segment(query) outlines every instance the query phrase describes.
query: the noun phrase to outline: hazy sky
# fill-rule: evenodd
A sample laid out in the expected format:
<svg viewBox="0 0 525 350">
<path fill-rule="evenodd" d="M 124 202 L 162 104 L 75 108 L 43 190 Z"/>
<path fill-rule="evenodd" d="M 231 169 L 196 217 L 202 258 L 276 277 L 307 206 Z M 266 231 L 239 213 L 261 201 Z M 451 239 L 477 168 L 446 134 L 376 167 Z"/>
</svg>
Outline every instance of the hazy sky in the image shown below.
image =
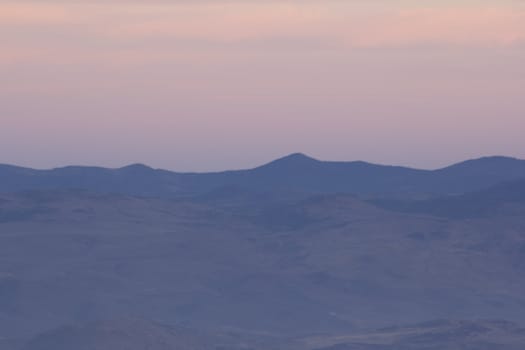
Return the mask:
<svg viewBox="0 0 525 350">
<path fill-rule="evenodd" d="M 462 159 L 486 155 L 501 154 L 525 158 L 525 1 L 521 0 L 274 0 L 0 0 L 0 162 L 45 168 L 69 164 L 116 166 L 137 162 L 177 170 L 205 170 L 251 167 L 288 153 L 300 151 L 321 159 L 367 161 L 432 168 Z"/>
</svg>

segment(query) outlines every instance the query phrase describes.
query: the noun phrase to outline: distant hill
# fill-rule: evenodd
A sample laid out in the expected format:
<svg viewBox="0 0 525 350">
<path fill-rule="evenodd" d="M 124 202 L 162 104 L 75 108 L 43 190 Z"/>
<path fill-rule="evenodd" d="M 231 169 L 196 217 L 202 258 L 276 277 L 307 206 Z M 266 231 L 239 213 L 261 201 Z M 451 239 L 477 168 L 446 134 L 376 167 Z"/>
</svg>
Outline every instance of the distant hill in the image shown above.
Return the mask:
<svg viewBox="0 0 525 350">
<path fill-rule="evenodd" d="M 118 169 L 110 169 L 94 167 L 68 167 L 49 170 L 37 170 L 4 165 L 0 166 L 0 192 L 42 189 L 83 189 L 96 192 L 158 197 L 176 197 L 202 194 L 222 188 L 234 186 L 252 191 L 282 190 L 315 193 L 350 193 L 362 195 L 399 196 L 419 196 L 459 194 L 479 190 L 503 182 L 525 177 L 525 161 L 506 157 L 489 157 L 471 160 L 438 170 L 420 170 L 403 167 L 378 165 L 364 162 L 334 162 L 320 161 L 301 154 L 293 154 L 253 169 L 210 173 L 179 173 L 155 169 L 142 165 L 133 165 Z"/>
<path fill-rule="evenodd" d="M 181 191 L 177 174 L 166 171 L 152 169 L 143 165 L 132 165 L 117 169 L 111 169 L 96 167 L 71 166 L 49 170 L 39 170 L 2 165 L 0 169 L 0 192 L 11 192 L 31 190 L 62 189 L 82 189 L 102 193 L 115 193 L 150 196 L 168 196 Z"/>
</svg>

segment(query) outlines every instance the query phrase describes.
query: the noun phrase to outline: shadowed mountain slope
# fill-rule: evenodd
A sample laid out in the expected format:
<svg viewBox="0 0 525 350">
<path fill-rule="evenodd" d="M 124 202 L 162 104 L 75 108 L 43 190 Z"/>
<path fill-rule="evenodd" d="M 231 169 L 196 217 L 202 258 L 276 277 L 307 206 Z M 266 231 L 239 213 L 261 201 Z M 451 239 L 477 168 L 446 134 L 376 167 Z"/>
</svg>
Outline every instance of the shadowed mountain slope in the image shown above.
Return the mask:
<svg viewBox="0 0 525 350">
<path fill-rule="evenodd" d="M 376 200 L 370 202 L 386 209 L 403 212 L 421 213 L 454 219 L 477 218 L 494 218 L 500 216 L 525 216 L 525 179 L 502 183 L 486 189 L 460 195 L 443 197 L 424 200 L 407 201 L 399 200 Z"/>
</svg>

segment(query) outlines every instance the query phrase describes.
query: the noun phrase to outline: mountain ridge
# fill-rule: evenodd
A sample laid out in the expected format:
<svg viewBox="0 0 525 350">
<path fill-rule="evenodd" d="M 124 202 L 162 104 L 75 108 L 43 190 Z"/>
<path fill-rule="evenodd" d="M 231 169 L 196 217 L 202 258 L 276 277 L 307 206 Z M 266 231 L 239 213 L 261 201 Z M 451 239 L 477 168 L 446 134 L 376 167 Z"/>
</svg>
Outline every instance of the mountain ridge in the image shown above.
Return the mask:
<svg viewBox="0 0 525 350">
<path fill-rule="evenodd" d="M 118 168 L 109 168 L 86 166 L 70 166 L 46 170 L 40 170 L 9 165 L 0 165 L 0 192 L 9 192 L 36 189 L 82 189 L 99 192 L 111 192 L 135 195 L 159 197 L 173 197 L 203 194 L 222 187 L 237 186 L 257 191 L 292 190 L 313 193 L 350 193 L 360 195 L 419 196 L 459 194 L 483 189 L 504 182 L 525 178 L 525 160 L 501 156 L 487 157 L 469 160 L 436 170 L 425 170 L 399 166 L 373 164 L 362 161 L 339 162 L 335 161 L 321 161 L 301 153 L 295 153 L 251 169 L 204 173 L 185 173 L 153 168 L 143 164 L 133 164 Z"/>
<path fill-rule="evenodd" d="M 74 168 L 114 170 L 123 170 L 129 168 L 142 168 L 150 170 L 161 171 L 178 174 L 211 174 L 255 170 L 273 164 L 299 161 L 326 164 L 334 163 L 337 164 L 359 164 L 383 167 L 391 167 L 408 169 L 427 172 L 432 172 L 439 171 L 470 164 L 492 162 L 496 161 L 521 162 L 525 162 L 525 159 L 515 157 L 500 155 L 481 156 L 476 158 L 471 158 L 453 163 L 442 167 L 429 169 L 410 166 L 370 162 L 362 160 L 321 160 L 301 152 L 294 152 L 254 167 L 237 169 L 229 169 L 213 171 L 203 171 L 199 172 L 193 171 L 180 171 L 161 168 L 155 168 L 141 162 L 127 164 L 119 167 L 108 167 L 93 165 L 69 165 L 47 168 L 39 168 L 6 163 L 0 163 L 0 170 L 11 169 L 28 170 L 40 172 L 46 172 L 70 168 Z"/>
</svg>

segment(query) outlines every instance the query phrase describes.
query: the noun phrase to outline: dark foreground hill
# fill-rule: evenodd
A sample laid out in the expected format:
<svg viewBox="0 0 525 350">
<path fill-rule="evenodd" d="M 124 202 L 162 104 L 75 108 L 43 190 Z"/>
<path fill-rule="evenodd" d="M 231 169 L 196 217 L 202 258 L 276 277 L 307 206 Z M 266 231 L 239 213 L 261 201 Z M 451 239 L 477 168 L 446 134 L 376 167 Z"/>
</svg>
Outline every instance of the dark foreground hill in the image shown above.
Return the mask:
<svg viewBox="0 0 525 350">
<path fill-rule="evenodd" d="M 380 196 L 421 196 L 459 194 L 482 189 L 506 181 L 525 178 L 525 161 L 506 157 L 488 157 L 464 162 L 438 170 L 420 170 L 403 167 L 377 165 L 364 162 L 334 162 L 320 161 L 301 154 L 293 154 L 254 169 L 213 173 L 179 173 L 153 169 L 143 165 L 133 165 L 118 169 L 111 169 L 92 167 L 68 167 L 49 170 L 37 170 L 4 165 L 0 165 L 0 192 L 42 189 L 81 189 L 102 193 L 117 193 L 130 195 L 149 196 L 169 198 L 207 193 L 220 188 L 234 186 L 253 191 L 286 190 L 314 193 L 349 193 Z"/>
</svg>

